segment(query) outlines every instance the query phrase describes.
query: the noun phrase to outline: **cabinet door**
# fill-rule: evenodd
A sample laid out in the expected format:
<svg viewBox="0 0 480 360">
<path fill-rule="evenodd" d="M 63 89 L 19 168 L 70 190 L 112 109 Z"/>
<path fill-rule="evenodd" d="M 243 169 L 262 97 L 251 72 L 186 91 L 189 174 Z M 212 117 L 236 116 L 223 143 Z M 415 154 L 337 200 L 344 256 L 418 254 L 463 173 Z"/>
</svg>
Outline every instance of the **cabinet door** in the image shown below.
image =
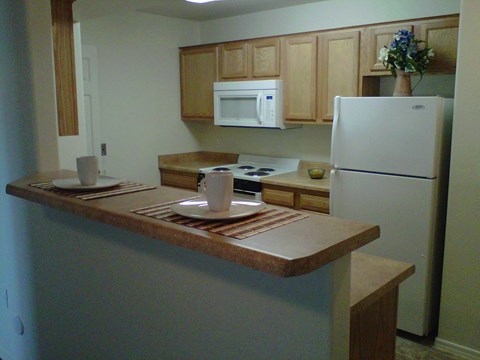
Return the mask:
<svg viewBox="0 0 480 360">
<path fill-rule="evenodd" d="M 221 45 L 220 49 L 221 53 L 220 59 L 221 69 L 221 75 L 220 75 L 222 79 L 232 79 L 247 78 L 248 74 L 248 47 L 246 42 L 241 42 L 239 43 L 230 43 Z"/>
<path fill-rule="evenodd" d="M 161 179 L 161 186 L 170 186 L 178 188 L 187 189 L 197 191 L 197 182 L 198 174 L 194 173 L 188 173 L 179 171 L 160 169 Z"/>
<path fill-rule="evenodd" d="M 348 96 L 353 97 L 358 96 L 359 74 L 359 51 L 360 31 L 352 31 L 350 32 L 336 32 L 326 33 L 319 36 L 319 57 L 318 76 L 319 92 L 317 108 L 318 108 L 318 117 L 321 122 L 330 123 L 333 119 L 333 101 L 335 96 Z"/>
<path fill-rule="evenodd" d="M 321 196 L 301 193 L 299 197 L 299 208 L 302 209 L 319 212 L 325 213 L 329 214 L 329 200 L 328 196 Z"/>
<path fill-rule="evenodd" d="M 316 36 L 312 35 L 311 36 L 293 37 L 295 36 L 285 38 L 284 54 L 284 58 L 282 63 L 285 67 L 284 78 L 284 89 L 285 119 L 297 122 L 315 122 L 316 108 L 316 83 L 317 79 L 316 70 L 317 46 Z"/>
<path fill-rule="evenodd" d="M 389 47 L 390 43 L 393 41 L 393 37 L 396 32 L 400 30 L 407 30 L 413 33 L 413 25 L 409 24 L 394 24 L 396 25 L 373 27 L 367 29 L 366 60 L 366 73 L 383 71 L 386 75 L 391 73 L 387 70 L 383 64 L 382 61 L 378 60 L 380 49 L 385 46 Z"/>
<path fill-rule="evenodd" d="M 274 189 L 269 188 L 264 186 L 262 190 L 262 200 L 267 203 L 282 206 L 293 208 L 294 206 L 295 196 L 294 192 Z"/>
<path fill-rule="evenodd" d="M 426 72 L 439 72 L 454 73 L 456 69 L 458 34 L 459 20 L 457 16 L 456 18 L 438 19 L 429 21 L 421 24 L 419 37 L 426 42 L 426 46 L 432 48 L 435 54 Z"/>
<path fill-rule="evenodd" d="M 253 41 L 251 43 L 251 75 L 253 78 L 262 77 L 280 77 L 280 39 L 275 38 L 273 39 L 269 39 Z"/>
<path fill-rule="evenodd" d="M 213 119 L 213 84 L 217 79 L 217 47 L 205 47 L 207 48 L 189 49 L 180 50 L 181 99 L 181 107 L 182 119 Z"/>
</svg>

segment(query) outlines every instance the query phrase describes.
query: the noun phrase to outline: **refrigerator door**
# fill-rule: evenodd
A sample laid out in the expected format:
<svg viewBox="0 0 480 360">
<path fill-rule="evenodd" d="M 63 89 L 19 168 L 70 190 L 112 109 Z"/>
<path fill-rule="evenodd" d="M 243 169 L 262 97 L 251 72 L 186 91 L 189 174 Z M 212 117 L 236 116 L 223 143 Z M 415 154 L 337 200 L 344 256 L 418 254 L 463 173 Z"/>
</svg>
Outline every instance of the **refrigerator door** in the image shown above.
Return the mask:
<svg viewBox="0 0 480 360">
<path fill-rule="evenodd" d="M 433 256 L 438 245 L 434 238 L 435 211 L 437 180 L 337 170 L 332 170 L 330 199 L 331 203 L 330 212 L 333 216 L 361 221 L 379 225 L 381 234 L 379 239 L 359 249 L 359 251 L 415 264 L 415 274 L 401 284 L 399 295 L 398 328 L 422 336 L 431 330 L 431 312 L 436 311 L 432 301 L 432 287 L 436 283 L 432 277 Z"/>
<path fill-rule="evenodd" d="M 335 112 L 332 135 L 332 142 L 331 161 L 332 167 L 345 169 L 431 178 L 437 177 L 442 137 L 443 97 L 336 97 L 335 102 Z"/>
</svg>

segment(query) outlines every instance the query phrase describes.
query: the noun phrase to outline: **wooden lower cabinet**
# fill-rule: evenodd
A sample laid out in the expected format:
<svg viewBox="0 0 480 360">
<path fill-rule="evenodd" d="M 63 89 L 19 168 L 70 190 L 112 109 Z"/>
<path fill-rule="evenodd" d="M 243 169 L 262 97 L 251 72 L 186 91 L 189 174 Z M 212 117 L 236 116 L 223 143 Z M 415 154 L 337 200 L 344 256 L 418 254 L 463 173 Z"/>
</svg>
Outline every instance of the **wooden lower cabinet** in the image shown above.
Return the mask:
<svg viewBox="0 0 480 360">
<path fill-rule="evenodd" d="M 197 191 L 198 185 L 197 187 L 197 183 L 198 173 L 192 173 L 179 171 L 171 170 L 160 169 L 161 179 L 161 186 L 171 186 L 179 188 Z"/>
<path fill-rule="evenodd" d="M 267 188 L 264 187 L 262 190 L 262 200 L 267 203 L 282 206 L 294 208 L 294 193 L 290 191 L 279 190 Z"/>
<path fill-rule="evenodd" d="M 322 195 L 309 194 L 299 193 L 299 205 L 300 209 L 315 211 L 325 213 L 329 213 L 329 197 L 321 196 L 325 193 L 321 193 Z"/>
<path fill-rule="evenodd" d="M 262 199 L 264 202 L 269 204 L 287 207 L 299 210 L 307 210 L 329 214 L 329 193 L 327 192 L 308 190 L 297 188 L 273 185 L 267 184 L 263 184 L 262 193 Z"/>
</svg>

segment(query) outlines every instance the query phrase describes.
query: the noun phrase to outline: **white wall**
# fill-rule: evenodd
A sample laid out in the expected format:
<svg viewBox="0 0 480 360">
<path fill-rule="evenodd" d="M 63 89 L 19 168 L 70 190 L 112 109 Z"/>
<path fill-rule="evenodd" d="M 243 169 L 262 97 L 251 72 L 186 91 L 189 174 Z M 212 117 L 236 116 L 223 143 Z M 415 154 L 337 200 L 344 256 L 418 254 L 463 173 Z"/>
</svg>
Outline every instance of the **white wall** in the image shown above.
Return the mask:
<svg viewBox="0 0 480 360">
<path fill-rule="evenodd" d="M 47 104 L 39 104 L 35 109 L 33 99 L 32 78 L 39 79 L 42 74 L 32 75 L 28 38 L 34 36 L 27 28 L 27 18 L 32 19 L 26 12 L 24 2 L 16 0 L 0 1 L 0 161 L 0 347 L 0 358 L 5 360 L 14 359 L 36 359 L 36 333 L 33 285 L 31 266 L 31 242 L 34 237 L 30 230 L 29 211 L 24 204 L 5 194 L 5 186 L 9 182 L 34 172 L 39 168 L 39 163 L 45 165 L 49 163 L 50 146 L 46 144 L 47 150 L 39 151 L 37 126 L 42 126 L 42 122 L 35 122 L 35 115 L 40 113 L 49 114 L 51 110 Z M 40 52 L 36 58 L 38 59 L 50 49 L 47 38 L 36 33 L 37 40 L 36 47 Z M 50 28 L 50 20 L 44 18 L 45 12 L 38 8 L 36 24 L 30 23 L 30 29 L 42 29 L 46 23 Z M 50 76 L 45 83 L 45 94 L 39 96 L 51 104 L 53 99 L 48 94 L 53 80 Z M 42 132 L 41 140 L 55 138 L 55 116 L 53 116 L 49 129 L 53 130 L 53 134 Z M 24 335 L 17 334 L 14 319 L 18 317 L 23 322 Z M 35 67 L 48 70 L 50 56 Z M 41 163 L 38 159 L 39 153 L 47 156 Z M 51 163 L 55 164 L 56 153 Z M 49 13 L 49 6 L 44 10 Z"/>
<path fill-rule="evenodd" d="M 215 20 L 202 23 L 202 41 L 207 43 L 285 34 L 360 25 L 374 23 L 458 13 L 460 8 L 460 0 L 424 0 L 420 1 L 412 0 L 395 1 L 375 0 L 329 0 L 303 5 L 290 7 Z"/>
<path fill-rule="evenodd" d="M 37 204 L 29 203 L 29 208 L 36 220 L 31 226 L 39 240 L 33 246 L 36 281 L 39 334 L 39 351 L 41 359 L 295 359 L 328 359 L 332 344 L 333 293 L 348 300 L 349 257 L 337 261 L 338 267 L 331 264 L 307 275 L 290 278 L 282 278 L 126 231 Z M 346 283 L 340 288 L 330 281 L 335 274 Z M 339 310 L 345 316 L 349 305 L 347 301 Z M 341 332 L 344 351 L 347 334 Z"/>
<path fill-rule="evenodd" d="M 199 150 L 194 134 L 197 131 L 195 125 L 185 124 L 180 120 L 180 92 L 178 47 L 184 42 L 199 42 L 199 25 L 195 22 L 133 12 L 123 12 L 117 15 L 85 21 L 81 23 L 82 43 L 96 46 L 98 53 L 99 94 L 102 142 L 107 143 L 107 157 L 103 160 L 108 175 L 155 184 L 159 184 L 158 154 L 174 153 Z"/>
<path fill-rule="evenodd" d="M 479 359 L 480 355 L 480 229 L 479 215 L 480 211 L 480 144 L 479 140 L 480 128 L 479 113 L 480 73 L 478 69 L 480 54 L 480 44 L 478 37 L 480 30 L 480 2 L 473 0 L 464 0 L 461 14 L 459 44 L 459 55 L 457 65 L 457 80 L 453 130 L 450 184 L 442 291 L 441 302 L 440 325 L 437 345 L 462 350 L 458 345 L 471 349 L 467 353 Z"/>
</svg>

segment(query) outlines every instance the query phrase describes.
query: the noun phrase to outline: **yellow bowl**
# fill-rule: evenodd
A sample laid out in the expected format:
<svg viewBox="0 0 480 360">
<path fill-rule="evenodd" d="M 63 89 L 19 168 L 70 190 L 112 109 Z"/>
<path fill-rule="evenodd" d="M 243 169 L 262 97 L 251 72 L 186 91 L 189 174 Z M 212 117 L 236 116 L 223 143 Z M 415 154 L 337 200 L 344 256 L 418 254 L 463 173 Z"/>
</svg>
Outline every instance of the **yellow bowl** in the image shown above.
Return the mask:
<svg viewBox="0 0 480 360">
<path fill-rule="evenodd" d="M 309 177 L 312 179 L 321 179 L 323 178 L 325 173 L 325 169 L 319 168 L 309 168 L 308 171 Z"/>
</svg>

